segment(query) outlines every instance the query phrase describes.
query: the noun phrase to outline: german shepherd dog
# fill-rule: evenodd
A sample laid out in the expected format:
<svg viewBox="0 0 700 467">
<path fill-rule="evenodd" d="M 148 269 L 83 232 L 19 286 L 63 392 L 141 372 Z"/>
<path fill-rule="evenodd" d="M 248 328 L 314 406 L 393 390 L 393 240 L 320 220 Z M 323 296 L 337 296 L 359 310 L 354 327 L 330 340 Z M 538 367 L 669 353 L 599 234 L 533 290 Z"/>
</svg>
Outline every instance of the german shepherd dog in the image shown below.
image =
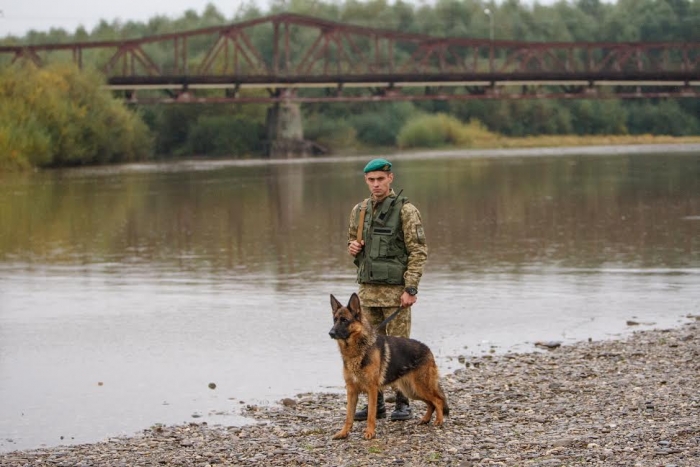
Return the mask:
<svg viewBox="0 0 700 467">
<path fill-rule="evenodd" d="M 359 393 L 366 393 L 368 397 L 368 410 L 367 425 L 364 431 L 364 438 L 369 440 L 375 437 L 377 400 L 379 391 L 390 385 L 412 399 L 423 400 L 427 405 L 427 411 L 420 421 L 421 425 L 429 423 L 434 412 L 436 413 L 435 426 L 443 425 L 443 415 L 449 415 L 449 410 L 446 398 L 439 382 L 438 370 L 432 353 L 428 347 L 420 342 L 412 339 L 378 334 L 362 312 L 359 297 L 353 292 L 347 306 L 343 306 L 331 293 L 330 298 L 334 324 L 329 333 L 331 338 L 336 339 L 343 361 L 344 373 L 347 395 L 347 409 L 345 422 L 341 430 L 334 434 L 333 439 L 343 439 L 347 437 L 352 427 Z"/>
</svg>

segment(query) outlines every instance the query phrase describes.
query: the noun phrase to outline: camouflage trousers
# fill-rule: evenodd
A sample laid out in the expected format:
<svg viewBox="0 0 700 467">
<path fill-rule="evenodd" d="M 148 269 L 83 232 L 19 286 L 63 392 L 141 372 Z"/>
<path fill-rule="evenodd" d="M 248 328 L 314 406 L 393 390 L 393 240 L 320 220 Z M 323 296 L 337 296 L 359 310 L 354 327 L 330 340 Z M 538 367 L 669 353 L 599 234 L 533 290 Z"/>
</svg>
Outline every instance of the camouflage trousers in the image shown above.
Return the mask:
<svg viewBox="0 0 700 467">
<path fill-rule="evenodd" d="M 407 307 L 401 309 L 397 316 L 390 321 L 386 326 L 378 330 L 379 334 L 401 337 L 410 337 L 411 325 L 411 307 Z M 362 306 L 363 313 L 368 317 L 371 324 L 376 327 L 380 325 L 383 321 L 396 311 L 397 307 L 368 307 Z"/>
</svg>

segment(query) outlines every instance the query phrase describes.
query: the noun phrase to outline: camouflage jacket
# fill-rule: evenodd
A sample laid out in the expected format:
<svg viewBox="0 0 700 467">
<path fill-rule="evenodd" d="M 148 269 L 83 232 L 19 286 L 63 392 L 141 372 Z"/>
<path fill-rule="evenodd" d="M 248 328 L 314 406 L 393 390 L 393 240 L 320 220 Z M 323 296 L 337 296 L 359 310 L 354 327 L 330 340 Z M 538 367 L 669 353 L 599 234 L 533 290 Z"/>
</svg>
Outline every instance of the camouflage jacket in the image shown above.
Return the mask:
<svg viewBox="0 0 700 467">
<path fill-rule="evenodd" d="M 401 296 L 405 287 L 418 287 L 427 258 L 428 250 L 420 213 L 412 203 L 406 202 L 400 211 L 403 234 L 408 256 L 407 268 L 404 274 L 404 285 L 360 284 L 358 294 L 363 305 L 381 307 L 399 306 Z M 357 239 L 358 213 L 362 203 L 358 203 L 352 210 L 350 216 L 348 234 L 348 244 Z M 393 189 L 389 196 L 395 196 Z M 375 208 L 374 213 L 379 212 Z"/>
</svg>

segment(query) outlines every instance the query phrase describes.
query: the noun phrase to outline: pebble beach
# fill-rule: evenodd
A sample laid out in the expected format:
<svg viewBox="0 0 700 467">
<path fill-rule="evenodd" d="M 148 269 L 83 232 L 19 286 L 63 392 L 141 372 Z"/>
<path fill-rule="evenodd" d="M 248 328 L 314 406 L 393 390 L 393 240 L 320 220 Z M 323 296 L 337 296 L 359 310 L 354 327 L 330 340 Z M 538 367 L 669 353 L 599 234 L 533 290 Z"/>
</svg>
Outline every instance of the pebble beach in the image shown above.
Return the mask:
<svg viewBox="0 0 700 467">
<path fill-rule="evenodd" d="M 195 423 L 173 426 L 155 425 L 134 436 L 109 439 L 96 443 L 0 453 L 0 466 L 64 467 L 113 466 L 389 466 L 635 466 L 694 467 L 700 464 L 700 317 L 688 316 L 690 322 L 676 328 L 638 331 L 621 340 L 583 341 L 572 345 L 547 345 L 527 353 L 459 357 L 460 369 L 441 377 L 452 410 L 443 427 L 417 424 L 425 405 L 421 402 L 412 402 L 414 420 L 404 422 L 378 421 L 377 438 L 367 441 L 362 438 L 363 422 L 356 422 L 348 439 L 337 441 L 330 439 L 343 423 L 346 397 L 335 393 L 297 394 L 268 406 L 243 405 L 242 410 L 252 423 L 242 426 L 228 427 Z"/>
</svg>

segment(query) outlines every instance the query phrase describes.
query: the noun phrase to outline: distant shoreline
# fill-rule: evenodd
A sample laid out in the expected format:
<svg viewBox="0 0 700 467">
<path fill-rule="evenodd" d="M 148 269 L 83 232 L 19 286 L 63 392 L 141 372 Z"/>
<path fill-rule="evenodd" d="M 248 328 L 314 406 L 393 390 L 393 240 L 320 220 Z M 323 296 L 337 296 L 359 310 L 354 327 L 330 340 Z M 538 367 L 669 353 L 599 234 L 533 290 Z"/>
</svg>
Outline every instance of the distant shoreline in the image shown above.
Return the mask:
<svg viewBox="0 0 700 467">
<path fill-rule="evenodd" d="M 499 148 L 435 150 L 425 151 L 413 151 L 405 153 L 392 154 L 392 157 L 404 159 L 417 158 L 442 157 L 485 157 L 508 156 L 515 157 L 573 155 L 628 155 L 636 153 L 647 154 L 663 153 L 686 154 L 700 153 L 700 142 L 696 143 L 665 143 L 643 144 L 621 144 L 568 146 L 517 147 Z"/>
<path fill-rule="evenodd" d="M 260 157 L 244 159 L 220 157 L 202 158 L 192 157 L 169 159 L 155 159 L 147 161 L 74 167 L 59 167 L 36 169 L 32 172 L 70 171 L 98 173 L 104 171 L 120 170 L 149 172 L 166 169 L 174 171 L 212 169 L 233 166 L 251 166 L 343 162 L 365 161 L 378 155 L 383 155 L 397 160 L 454 158 L 535 157 L 586 155 L 619 155 L 664 153 L 683 154 L 700 154 L 700 137 L 592 137 L 588 138 L 563 136 L 559 137 L 538 136 L 522 138 L 505 138 L 468 148 L 412 149 L 403 150 L 392 147 L 365 148 L 361 151 L 340 152 L 328 155 L 278 159 Z M 0 175 L 18 173 L 0 171 Z"/>
<path fill-rule="evenodd" d="M 381 154 L 392 160 L 450 159 L 513 157 L 544 157 L 581 155 L 586 156 L 593 156 L 643 154 L 700 154 L 700 142 L 694 143 L 623 144 L 578 146 L 510 148 L 486 148 L 419 150 L 398 151 L 378 148 L 376 152 L 344 154 L 284 159 L 255 158 L 248 159 L 206 158 L 191 158 L 162 161 L 150 161 L 110 165 L 49 169 L 58 171 L 64 170 L 95 174 L 122 171 L 144 172 L 161 171 L 216 170 L 220 168 L 240 166 L 244 167 L 274 165 L 295 165 L 299 164 L 364 162 Z"/>
</svg>

